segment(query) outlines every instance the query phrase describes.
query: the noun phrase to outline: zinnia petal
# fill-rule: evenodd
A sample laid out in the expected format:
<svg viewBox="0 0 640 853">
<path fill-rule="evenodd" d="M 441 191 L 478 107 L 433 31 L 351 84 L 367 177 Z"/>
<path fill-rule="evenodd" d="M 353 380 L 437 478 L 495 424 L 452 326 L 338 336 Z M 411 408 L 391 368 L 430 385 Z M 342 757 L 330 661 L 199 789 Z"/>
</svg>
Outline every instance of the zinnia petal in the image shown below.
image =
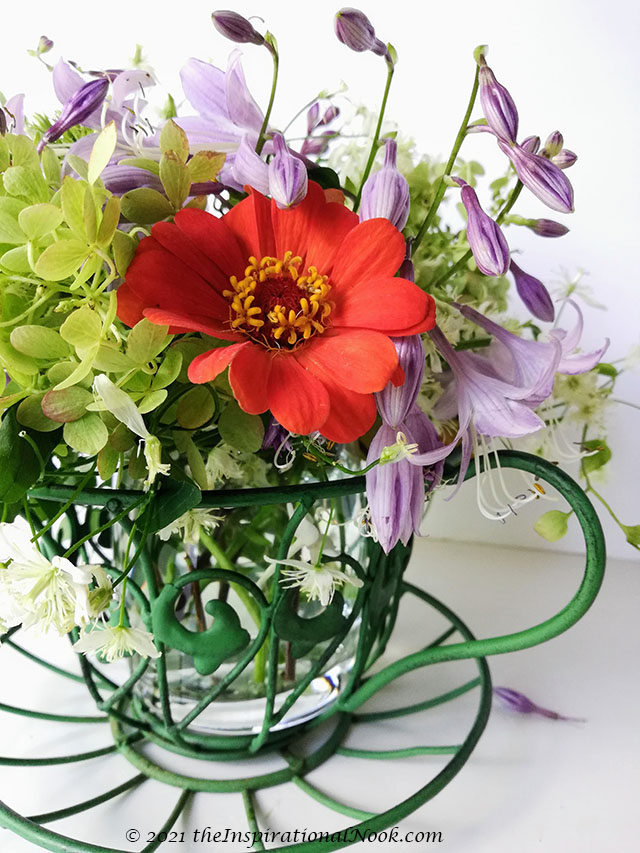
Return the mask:
<svg viewBox="0 0 640 853">
<path fill-rule="evenodd" d="M 361 281 L 365 281 L 374 269 L 377 278 L 390 277 L 394 276 L 405 257 L 405 241 L 401 234 L 387 219 L 369 219 L 357 225 L 344 239 L 338 250 L 332 272 L 332 284 L 340 288 L 352 287 Z"/>
<path fill-rule="evenodd" d="M 402 329 L 411 329 L 411 334 L 428 330 L 433 327 L 435 320 L 435 305 L 432 297 L 421 290 L 417 285 L 400 278 L 375 278 L 361 281 L 349 288 L 336 291 L 336 307 L 331 316 L 333 326 L 376 329 L 390 335 L 404 336 Z"/>
<path fill-rule="evenodd" d="M 231 362 L 229 374 L 229 382 L 239 406 L 246 412 L 250 414 L 261 414 L 269 408 L 269 403 L 267 391 L 271 369 L 274 359 L 274 355 L 264 348 L 259 346 L 240 346 Z"/>
<path fill-rule="evenodd" d="M 296 359 L 285 353 L 273 359 L 269 380 L 268 393 L 269 407 L 276 419 L 287 429 L 293 433 L 305 435 L 320 429 L 328 417 L 330 408 L 329 395 L 323 383 L 300 365 Z"/>
<path fill-rule="evenodd" d="M 334 376 L 335 380 L 350 390 L 360 393 L 367 393 L 382 390 L 389 380 L 398 363 L 397 352 L 391 340 L 383 334 L 367 329 L 351 329 L 316 337 L 296 354 L 297 360 L 315 374 L 321 376 L 326 370 Z"/>
<path fill-rule="evenodd" d="M 188 370 L 188 375 L 191 382 L 201 384 L 212 380 L 226 369 L 234 357 L 242 348 L 251 346 L 250 341 L 212 350 L 202 354 L 193 359 Z"/>
</svg>

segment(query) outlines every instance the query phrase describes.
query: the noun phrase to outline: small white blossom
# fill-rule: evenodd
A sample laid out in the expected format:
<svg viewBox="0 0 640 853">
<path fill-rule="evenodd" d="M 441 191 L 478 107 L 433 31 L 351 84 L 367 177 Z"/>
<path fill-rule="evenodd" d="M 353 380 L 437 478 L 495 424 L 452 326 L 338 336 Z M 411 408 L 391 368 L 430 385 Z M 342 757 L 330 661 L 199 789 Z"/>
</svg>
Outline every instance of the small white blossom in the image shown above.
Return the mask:
<svg viewBox="0 0 640 853">
<path fill-rule="evenodd" d="M 206 471 L 209 488 L 215 488 L 219 483 L 229 479 L 239 479 L 242 475 L 242 470 L 238 461 L 238 452 L 223 442 L 221 442 L 209 452 L 206 464 Z"/>
<path fill-rule="evenodd" d="M 169 475 L 170 465 L 161 462 L 162 446 L 158 438 L 150 433 L 145 424 L 142 415 L 129 395 L 112 382 L 105 374 L 97 374 L 94 379 L 94 391 L 107 410 L 128 427 L 134 433 L 144 440 L 144 453 L 148 471 L 148 477 L 144 485 L 147 490 L 158 475 Z"/>
<path fill-rule="evenodd" d="M 56 555 L 50 562 L 31 541 L 31 529 L 24 519 L 18 518 L 11 524 L 0 524 L 0 562 L 5 563 L 5 567 L 0 569 L 0 621 L 4 630 L 20 623 L 26 628 L 36 625 L 44 630 L 52 628 L 62 634 L 68 633 L 73 627 L 85 625 L 97 614 L 100 603 L 96 597 L 90 600 L 89 585 L 95 577 L 103 591 L 101 599 L 106 599 L 108 594 L 107 607 L 111 596 L 111 584 L 100 566 L 76 566 L 67 559 Z"/>
<path fill-rule="evenodd" d="M 293 559 L 284 559 L 280 560 L 265 556 L 265 560 L 273 565 L 279 564 L 286 567 L 282 570 L 281 574 L 288 582 L 282 585 L 289 588 L 299 587 L 309 600 L 318 600 L 323 607 L 331 604 L 336 588 L 346 583 L 358 588 L 363 585 L 363 580 L 352 574 L 348 574 L 340 568 L 338 563 L 332 562 L 322 563 L 318 565 L 305 561 Z"/>
<path fill-rule="evenodd" d="M 85 654 L 89 652 L 99 653 L 106 661 L 110 663 L 126 655 L 136 653 L 142 657 L 149 658 L 158 658 L 160 654 L 153 642 L 153 635 L 145 630 L 118 625 L 107 625 L 103 627 L 96 627 L 90 631 L 84 631 L 79 639 L 73 646 L 74 650 Z"/>
<path fill-rule="evenodd" d="M 180 534 L 185 544 L 194 545 L 198 544 L 200 537 L 200 530 L 203 529 L 207 532 L 213 532 L 225 516 L 215 514 L 212 510 L 195 508 L 184 513 L 165 527 L 158 531 L 157 535 L 162 541 L 166 541 L 174 534 Z"/>
</svg>

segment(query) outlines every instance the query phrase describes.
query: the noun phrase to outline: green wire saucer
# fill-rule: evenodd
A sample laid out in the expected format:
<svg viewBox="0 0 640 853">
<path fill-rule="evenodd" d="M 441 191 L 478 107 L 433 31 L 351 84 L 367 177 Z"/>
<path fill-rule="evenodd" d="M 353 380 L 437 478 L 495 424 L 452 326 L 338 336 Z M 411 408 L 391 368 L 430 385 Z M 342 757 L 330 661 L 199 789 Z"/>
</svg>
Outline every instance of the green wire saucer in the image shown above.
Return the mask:
<svg viewBox="0 0 640 853">
<path fill-rule="evenodd" d="M 364 675 L 367 661 L 356 658 L 353 677 L 331 706 L 315 719 L 292 728 L 270 732 L 274 708 L 267 703 L 267 722 L 259 736 L 230 738 L 191 733 L 173 723 L 170 711 L 160 721 L 131 694 L 136 672 L 122 685 L 116 685 L 79 654 L 82 676 L 61 669 L 28 652 L 16 643 L 17 627 L 6 634 L 1 640 L 62 678 L 85 682 L 101 713 L 96 716 L 76 716 L 39 712 L 0 703 L 0 711 L 47 721 L 79 724 L 110 723 L 114 745 L 74 755 L 45 758 L 0 757 L 0 765 L 37 768 L 99 759 L 118 752 L 138 773 L 123 783 L 89 799 L 47 813 L 25 816 L 0 802 L 0 825 L 43 849 L 65 853 L 132 853 L 133 848 L 108 847 L 56 833 L 44 825 L 89 811 L 133 789 L 149 778 L 180 790 L 175 805 L 151 843 L 136 849 L 141 853 L 150 853 L 162 845 L 190 801 L 200 793 L 242 797 L 248 831 L 256 834 L 255 850 L 303 851 L 338 850 L 398 824 L 441 791 L 466 764 L 487 723 L 493 698 L 487 656 L 525 649 L 550 640 L 575 624 L 594 602 L 602 581 L 605 563 L 605 545 L 600 523 L 585 493 L 566 473 L 540 458 L 511 450 L 499 453 L 501 467 L 522 469 L 555 488 L 569 503 L 581 525 L 586 547 L 585 573 L 579 588 L 567 605 L 554 616 L 528 629 L 497 637 L 478 639 L 456 614 L 426 592 L 402 580 L 397 589 L 396 606 L 405 595 L 447 620 L 448 628 L 426 646 L 387 665 L 372 675 Z M 408 759 L 421 755 L 449 755 L 446 765 L 414 793 L 380 813 L 360 810 L 318 789 L 307 780 L 308 774 L 336 756 L 382 761 Z M 362 724 L 390 720 L 429 710 L 478 689 L 476 716 L 463 742 L 450 746 L 419 746 L 385 750 L 352 749 L 343 745 L 347 736 Z M 260 839 L 256 803 L 261 790 L 291 782 L 323 806 L 356 821 L 330 838 L 266 848 Z M 362 705 L 403 675 L 431 664 L 474 659 L 478 676 L 432 699 L 383 711 L 361 712 Z M 217 760 L 227 762 L 266 752 L 278 752 L 285 766 L 261 775 L 219 779 L 214 772 Z M 205 778 L 179 774 L 144 754 L 141 748 L 146 743 L 162 746 L 171 752 L 208 762 Z M 382 631 L 381 648 L 385 647 L 393 624 Z M 320 743 L 308 736 L 313 729 L 326 735 Z M 362 478 L 352 478 L 354 490 L 363 488 Z M 365 761 L 362 772 L 371 774 L 371 762 Z M 405 551 L 395 558 L 405 562 L 409 555 Z M 476 473 L 471 465 L 468 478 Z"/>
</svg>

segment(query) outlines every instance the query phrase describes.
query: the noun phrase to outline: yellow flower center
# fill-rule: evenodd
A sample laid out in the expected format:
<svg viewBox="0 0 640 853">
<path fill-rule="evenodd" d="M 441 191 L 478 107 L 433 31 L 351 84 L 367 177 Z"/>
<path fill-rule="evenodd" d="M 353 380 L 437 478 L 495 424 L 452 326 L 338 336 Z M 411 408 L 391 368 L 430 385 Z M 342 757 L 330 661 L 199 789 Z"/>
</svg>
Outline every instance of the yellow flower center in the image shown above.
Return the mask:
<svg viewBox="0 0 640 853">
<path fill-rule="evenodd" d="M 301 275 L 299 269 L 303 259 L 286 250 L 283 259 L 267 256 L 258 261 L 255 257 L 250 257 L 242 279 L 230 276 L 231 290 L 223 290 L 223 295 L 229 300 L 231 328 L 247 335 L 257 342 L 270 349 L 293 348 L 317 334 L 322 334 L 328 326 L 328 319 L 335 304 L 328 298 L 331 288 L 326 275 L 320 275 L 315 267 L 309 267 L 306 274 Z"/>
</svg>

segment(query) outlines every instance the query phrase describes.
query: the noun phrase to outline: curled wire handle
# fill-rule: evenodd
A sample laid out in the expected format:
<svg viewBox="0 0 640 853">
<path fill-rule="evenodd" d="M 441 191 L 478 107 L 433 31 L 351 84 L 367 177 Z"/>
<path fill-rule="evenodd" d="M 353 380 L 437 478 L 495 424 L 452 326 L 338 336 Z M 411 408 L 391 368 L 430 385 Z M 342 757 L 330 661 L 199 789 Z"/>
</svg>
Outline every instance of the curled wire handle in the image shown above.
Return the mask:
<svg viewBox="0 0 640 853">
<path fill-rule="evenodd" d="M 583 489 L 561 469 L 539 457 L 518 451 L 507 450 L 498 452 L 501 467 L 513 468 L 528 472 L 552 486 L 567 500 L 578 520 L 583 533 L 586 549 L 585 572 L 579 588 L 575 595 L 563 609 L 549 619 L 527 629 L 504 635 L 427 648 L 396 661 L 369 678 L 358 690 L 339 704 L 342 710 L 352 711 L 359 707 L 379 689 L 400 676 L 417 668 L 441 662 L 483 657 L 517 651 L 543 643 L 561 634 L 577 622 L 594 602 L 603 580 L 606 558 L 604 535 L 597 514 Z M 477 475 L 472 462 L 467 473 L 467 479 Z M 498 464 L 492 459 L 492 466 Z"/>
</svg>

